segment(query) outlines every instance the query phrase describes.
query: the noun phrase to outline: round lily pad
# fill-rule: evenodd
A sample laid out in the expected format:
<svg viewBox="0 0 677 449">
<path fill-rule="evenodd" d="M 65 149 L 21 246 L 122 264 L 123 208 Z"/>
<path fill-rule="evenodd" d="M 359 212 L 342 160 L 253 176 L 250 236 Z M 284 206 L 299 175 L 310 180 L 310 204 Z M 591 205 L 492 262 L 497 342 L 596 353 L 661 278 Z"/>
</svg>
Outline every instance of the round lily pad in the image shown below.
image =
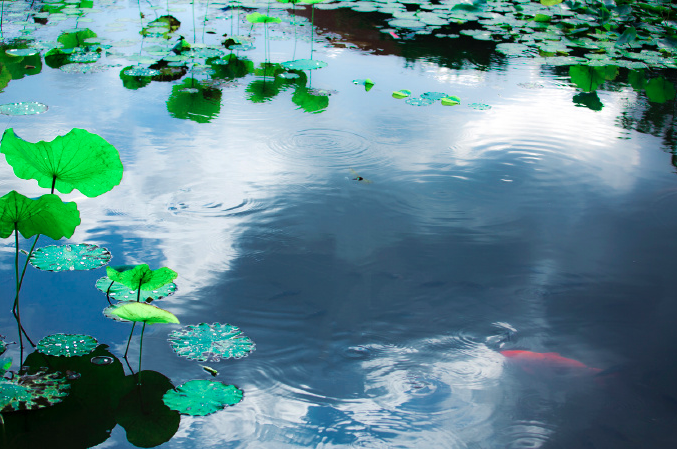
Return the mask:
<svg viewBox="0 0 677 449">
<path fill-rule="evenodd" d="M 92 244 L 82 244 L 72 244 L 60 246 L 49 246 L 37 249 L 33 254 L 29 260 L 35 268 L 46 271 L 53 271 L 57 272 L 62 271 L 87 270 L 98 268 L 107 264 L 113 255 L 106 249 Z"/>
<path fill-rule="evenodd" d="M 138 297 L 146 301 L 149 297 L 153 300 L 160 299 L 173 294 L 178 289 L 175 283 L 171 282 L 153 290 L 141 290 L 140 295 L 137 294 L 137 291 L 129 288 L 123 284 L 111 280 L 109 277 L 105 276 L 97 280 L 95 285 L 97 289 L 107 294 L 111 297 L 119 301 L 136 301 Z"/>
<path fill-rule="evenodd" d="M 173 349 L 178 355 L 192 360 L 217 362 L 223 358 L 242 358 L 255 350 L 255 344 L 250 338 L 244 335 L 238 327 L 227 324 L 216 323 L 210 324 L 203 323 L 196 325 L 190 325 L 170 333 L 168 339 Z"/>
<path fill-rule="evenodd" d="M 95 338 L 87 335 L 75 334 L 65 334 L 60 333 L 47 336 L 40 340 L 37 346 L 37 351 L 43 354 L 55 356 L 61 356 L 68 357 L 79 356 L 91 353 L 97 347 L 98 343 Z"/>
<path fill-rule="evenodd" d="M 401 90 L 392 92 L 392 96 L 395 98 L 400 99 L 408 97 L 411 95 L 411 91 L 404 89 Z"/>
<path fill-rule="evenodd" d="M 421 95 L 422 98 L 426 98 L 432 100 L 440 100 L 444 98 L 448 97 L 448 95 L 442 92 L 426 92 L 422 94 Z"/>
<path fill-rule="evenodd" d="M 491 109 L 491 106 L 486 104 L 480 103 L 470 103 L 468 106 L 471 108 L 478 110 L 486 110 Z"/>
<path fill-rule="evenodd" d="M 281 66 L 287 70 L 310 70 L 322 68 L 326 67 L 328 64 L 322 61 L 309 59 L 300 59 L 298 60 L 289 61 L 281 63 Z"/>
<path fill-rule="evenodd" d="M 243 391 L 232 385 L 227 385 L 217 381 L 203 380 L 191 380 L 173 390 L 168 391 L 163 397 L 163 401 L 167 407 L 180 413 L 195 416 L 202 416 L 207 415 L 236 404 L 242 400 L 243 395 Z"/>
<path fill-rule="evenodd" d="M 25 115 L 31 115 L 43 113 L 48 110 L 48 106 L 44 104 L 36 102 L 21 102 L 17 103 L 12 103 L 4 104 L 0 105 L 0 114 L 8 115 L 12 116 Z"/>
<path fill-rule="evenodd" d="M 405 101 L 406 103 L 413 106 L 428 106 L 434 104 L 435 100 L 429 98 L 417 97 L 413 97 L 406 100 Z"/>
<path fill-rule="evenodd" d="M 5 53 L 11 56 L 21 57 L 22 56 L 31 56 L 39 53 L 39 50 L 38 50 L 34 48 L 25 48 L 21 49 L 9 49 L 5 51 Z"/>
<path fill-rule="evenodd" d="M 3 413 L 22 410 L 33 410 L 46 407 L 62 401 L 64 397 L 68 395 L 68 391 L 70 387 L 65 378 L 59 373 L 52 373 L 48 374 L 43 371 L 33 374 L 25 374 L 15 376 L 11 379 L 0 378 L 0 413 Z"/>
<path fill-rule="evenodd" d="M 157 70 L 148 68 L 138 67 L 133 67 L 135 68 L 128 69 L 123 72 L 126 75 L 136 77 L 150 77 L 159 75 L 161 71 Z"/>
</svg>

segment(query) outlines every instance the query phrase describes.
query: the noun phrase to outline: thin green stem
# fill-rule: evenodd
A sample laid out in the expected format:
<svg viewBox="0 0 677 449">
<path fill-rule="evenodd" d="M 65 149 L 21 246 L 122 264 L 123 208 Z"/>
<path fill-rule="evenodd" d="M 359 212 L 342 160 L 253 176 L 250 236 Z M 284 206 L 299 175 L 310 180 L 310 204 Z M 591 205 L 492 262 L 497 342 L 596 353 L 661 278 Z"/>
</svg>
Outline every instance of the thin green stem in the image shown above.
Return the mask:
<svg viewBox="0 0 677 449">
<path fill-rule="evenodd" d="M 139 375 L 137 383 L 137 385 L 141 385 L 140 377 L 141 369 L 141 361 L 142 353 L 143 339 L 146 323 L 145 321 L 143 324 L 141 335 L 140 343 L 139 356 L 139 360 L 138 371 Z"/>
<path fill-rule="evenodd" d="M 131 340 L 135 326 L 136 322 L 134 322 L 133 325 L 128 341 L 125 352 L 123 358 L 127 359 L 127 356 Z"/>
</svg>

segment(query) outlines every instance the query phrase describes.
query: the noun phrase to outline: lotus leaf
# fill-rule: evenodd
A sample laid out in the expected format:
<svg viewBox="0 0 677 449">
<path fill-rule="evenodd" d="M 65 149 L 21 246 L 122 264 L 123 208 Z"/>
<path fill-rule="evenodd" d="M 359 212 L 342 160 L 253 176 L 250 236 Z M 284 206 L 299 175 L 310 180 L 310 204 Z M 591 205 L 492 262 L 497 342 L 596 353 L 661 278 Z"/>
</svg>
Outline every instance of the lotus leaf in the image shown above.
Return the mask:
<svg viewBox="0 0 677 449">
<path fill-rule="evenodd" d="M 65 237 L 71 237 L 75 229 L 80 223 L 80 218 L 77 206 L 74 202 L 65 203 L 56 195 L 49 194 L 43 195 L 36 200 L 30 199 L 13 190 L 0 198 L 0 238 L 8 238 L 16 228 L 24 238 L 29 238 L 37 234 L 43 234 L 55 240 Z"/>
<path fill-rule="evenodd" d="M 411 91 L 404 89 L 403 90 L 395 91 L 392 94 L 393 98 L 400 99 L 408 97 L 411 95 Z"/>
<path fill-rule="evenodd" d="M 215 412 L 238 403 L 242 400 L 243 394 L 242 390 L 232 385 L 227 385 L 217 381 L 203 380 L 191 380 L 173 390 L 168 391 L 163 398 L 164 403 L 171 409 L 187 415 L 196 416 L 204 416 Z"/>
<path fill-rule="evenodd" d="M 280 23 L 282 19 L 264 15 L 257 12 L 246 15 L 246 20 L 251 23 Z"/>
<path fill-rule="evenodd" d="M 238 327 L 227 324 L 215 323 L 211 324 L 201 323 L 197 325 L 190 325 L 169 334 L 169 340 L 174 351 L 180 356 L 203 362 L 208 361 L 218 361 L 224 358 L 243 358 L 256 349 L 252 340 L 244 335 Z"/>
<path fill-rule="evenodd" d="M 22 102 L 18 103 L 14 103 L 4 104 L 0 105 L 0 113 L 6 115 L 14 116 L 23 115 L 31 115 L 43 113 L 48 110 L 48 106 L 41 103 L 35 102 Z"/>
<path fill-rule="evenodd" d="M 479 103 L 471 103 L 467 106 L 473 109 L 480 110 L 486 110 L 491 109 L 491 106 L 487 104 Z"/>
<path fill-rule="evenodd" d="M 142 302 L 124 302 L 104 308 L 104 315 L 117 321 L 124 321 L 143 322 L 147 324 L 174 323 L 179 324 L 178 318 L 172 313 L 149 304 Z"/>
<path fill-rule="evenodd" d="M 446 98 L 450 96 L 442 92 L 426 92 L 422 94 L 421 93 L 421 97 L 433 100 L 441 100 L 442 98 Z"/>
<path fill-rule="evenodd" d="M 16 136 L 12 128 L 4 132 L 0 146 L 0 152 L 4 153 L 16 176 L 22 179 L 36 179 L 41 188 L 54 188 L 62 193 L 69 193 L 75 188 L 88 197 L 94 197 L 109 191 L 121 182 L 123 169 L 118 151 L 101 137 L 82 129 L 75 128 L 63 136 L 58 136 L 51 142 L 40 141 L 36 143 L 30 143 Z"/>
<path fill-rule="evenodd" d="M 96 33 L 86 28 L 79 30 L 72 30 L 72 32 L 67 32 L 60 35 L 57 39 L 57 41 L 63 44 L 63 48 L 69 49 L 70 48 L 80 47 L 85 45 L 85 40 L 91 38 L 97 37 Z"/>
<path fill-rule="evenodd" d="M 594 111 L 599 111 L 603 109 L 603 104 L 599 98 L 596 92 L 581 92 L 574 96 L 572 100 L 576 106 L 586 107 Z"/>
<path fill-rule="evenodd" d="M 460 98 L 456 96 L 449 96 L 441 99 L 441 104 L 445 106 L 452 106 L 460 104 L 461 102 Z"/>
<path fill-rule="evenodd" d="M 618 67 L 614 66 L 601 66 L 578 65 L 570 67 L 569 72 L 573 83 L 586 92 L 591 92 L 595 90 L 603 83 L 608 80 L 613 80 L 616 76 L 618 72 Z"/>
<path fill-rule="evenodd" d="M 4 376 L 5 373 L 11 368 L 12 362 L 12 358 L 10 357 L 3 357 L 5 358 L 0 358 L 0 377 Z"/>
<path fill-rule="evenodd" d="M 298 87 L 292 96 L 292 102 L 298 106 L 298 108 L 310 113 L 321 113 L 326 109 L 329 103 L 329 99 L 327 95 L 317 94 L 320 92 L 303 87 Z"/>
<path fill-rule="evenodd" d="M 408 98 L 404 101 L 408 104 L 414 106 L 428 106 L 434 104 L 435 100 L 429 98 L 419 97 L 411 97 L 413 98 Z"/>
<path fill-rule="evenodd" d="M 43 370 L 33 374 L 24 374 L 15 376 L 11 379 L 0 379 L 0 413 L 24 410 L 33 410 L 49 406 L 62 401 L 64 397 L 68 395 L 68 390 L 70 386 L 59 372 L 47 374 Z"/>
<path fill-rule="evenodd" d="M 166 267 L 163 267 L 152 271 L 147 264 L 140 264 L 132 268 L 119 271 L 112 267 L 107 267 L 107 276 L 113 281 L 118 282 L 132 289 L 149 290 L 153 290 L 161 287 L 171 282 L 179 275 L 174 271 Z"/>
<path fill-rule="evenodd" d="M 37 351 L 43 354 L 57 356 L 71 357 L 84 355 L 93 352 L 96 348 L 98 344 L 97 340 L 93 337 L 87 335 L 73 334 L 65 334 L 60 333 L 47 336 L 40 340 L 37 346 Z"/>
<path fill-rule="evenodd" d="M 135 289 L 131 289 L 120 283 L 113 281 L 106 276 L 97 280 L 95 285 L 97 289 L 119 301 L 136 301 L 138 297 L 146 300 L 149 298 L 152 300 L 160 299 L 173 294 L 177 290 L 177 286 L 172 282 L 153 290 L 141 290 L 140 296 Z"/>
<path fill-rule="evenodd" d="M 110 252 L 106 248 L 102 248 L 92 244 L 86 244 L 71 244 L 60 246 L 48 246 L 37 249 L 31 256 L 29 260 L 34 267 L 41 270 L 58 272 L 59 271 L 88 270 L 95 269 L 107 264 L 112 257 Z"/>
<path fill-rule="evenodd" d="M 171 116 L 180 119 L 188 119 L 200 123 L 208 123 L 220 113 L 222 92 L 218 89 L 206 87 L 197 80 L 193 78 L 187 78 L 180 83 L 172 87 L 172 91 L 166 103 L 167 109 Z"/>
<path fill-rule="evenodd" d="M 631 43 L 637 38 L 637 33 L 635 27 L 629 26 L 618 39 L 614 45 L 619 46 Z"/>
<path fill-rule="evenodd" d="M 365 91 L 368 91 L 372 89 L 375 83 L 370 79 L 369 78 L 365 79 L 357 79 L 353 80 L 353 83 L 357 85 L 362 85 L 365 87 Z"/>
</svg>

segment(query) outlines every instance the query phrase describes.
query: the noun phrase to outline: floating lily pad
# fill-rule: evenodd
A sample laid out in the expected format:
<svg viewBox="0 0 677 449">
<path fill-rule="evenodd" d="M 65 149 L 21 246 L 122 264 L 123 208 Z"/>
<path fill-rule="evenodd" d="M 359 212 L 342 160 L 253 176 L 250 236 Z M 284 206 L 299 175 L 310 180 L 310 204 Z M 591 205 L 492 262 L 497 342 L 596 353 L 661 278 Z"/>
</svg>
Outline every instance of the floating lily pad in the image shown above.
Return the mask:
<svg viewBox="0 0 677 449">
<path fill-rule="evenodd" d="M 80 356 L 93 352 L 96 348 L 98 344 L 97 340 L 93 337 L 87 335 L 73 334 L 64 334 L 60 333 L 47 336 L 40 340 L 37 345 L 37 350 L 42 354 L 67 357 Z"/>
<path fill-rule="evenodd" d="M 99 268 L 107 264 L 110 260 L 112 255 L 106 248 L 102 248 L 92 244 L 86 244 L 71 244 L 60 246 L 50 246 L 39 248 L 34 252 L 29 260 L 34 267 L 41 270 L 58 272 L 59 271 L 88 270 Z"/>
<path fill-rule="evenodd" d="M 280 23 L 282 19 L 274 17 L 267 16 L 257 12 L 246 15 L 246 20 L 251 23 Z"/>
<path fill-rule="evenodd" d="M 359 79 L 353 80 L 353 83 L 357 85 L 362 85 L 365 87 L 365 91 L 369 91 L 374 85 L 375 84 L 371 79 L 367 78 L 368 79 Z"/>
<path fill-rule="evenodd" d="M 104 315 L 117 321 L 125 321 L 142 322 L 149 324 L 174 323 L 179 324 L 178 318 L 172 313 L 152 305 L 143 302 L 128 301 L 104 308 Z"/>
<path fill-rule="evenodd" d="M 118 151 L 101 137 L 82 129 L 74 128 L 64 136 L 58 136 L 50 142 L 40 141 L 36 143 L 28 142 L 16 136 L 12 128 L 4 132 L 0 146 L 0 152 L 4 153 L 16 176 L 22 179 L 36 179 L 41 188 L 54 188 L 62 193 L 69 193 L 75 188 L 87 197 L 95 197 L 110 190 L 121 182 L 123 169 Z"/>
<path fill-rule="evenodd" d="M 153 69 L 141 67 L 135 67 L 125 70 L 123 73 L 126 75 L 134 77 L 151 77 L 159 75 L 161 71 Z"/>
<path fill-rule="evenodd" d="M 202 323 L 197 325 L 190 325 L 170 333 L 168 339 L 174 351 L 180 356 L 203 362 L 208 361 L 218 361 L 224 358 L 243 358 L 256 349 L 252 340 L 244 335 L 238 327 L 227 324 L 216 323 L 210 324 Z"/>
<path fill-rule="evenodd" d="M 173 294 L 178 289 L 175 283 L 171 282 L 155 289 L 149 290 L 142 290 L 139 296 L 136 289 L 131 289 L 123 284 L 113 281 L 107 276 L 97 280 L 95 285 L 97 289 L 107 294 L 111 297 L 119 301 L 136 301 L 137 297 L 146 300 L 150 298 L 153 300 L 160 299 Z"/>
<path fill-rule="evenodd" d="M 297 60 L 289 61 L 279 64 L 287 70 L 310 70 L 322 68 L 326 67 L 328 64 L 322 61 L 309 59 L 301 59 Z"/>
<path fill-rule="evenodd" d="M 393 97 L 397 99 L 400 99 L 409 97 L 411 95 L 411 91 L 404 89 L 403 90 L 395 91 L 392 94 Z"/>
<path fill-rule="evenodd" d="M 413 97 L 406 100 L 405 101 L 406 103 L 413 106 L 428 106 L 434 104 L 435 100 L 427 98 L 417 97 Z"/>
<path fill-rule="evenodd" d="M 232 385 L 227 385 L 217 381 L 203 380 L 191 380 L 173 390 L 168 391 L 163 398 L 164 403 L 171 409 L 187 415 L 196 416 L 204 416 L 223 409 L 228 406 L 234 405 L 240 402 L 243 397 L 243 391 Z"/>
<path fill-rule="evenodd" d="M 4 104 L 0 105 L 0 114 L 8 115 L 12 116 L 27 115 L 31 115 L 43 113 L 48 110 L 48 106 L 44 104 L 36 102 L 22 102 L 18 103 L 14 103 Z"/>
<path fill-rule="evenodd" d="M 486 104 L 480 103 L 471 103 L 467 106 L 473 109 L 480 110 L 486 110 L 491 109 L 491 106 Z"/>
<path fill-rule="evenodd" d="M 39 53 L 39 50 L 32 48 L 22 48 L 20 49 L 9 49 L 5 51 L 5 53 L 11 56 L 22 57 L 27 56 L 31 56 Z"/>
<path fill-rule="evenodd" d="M 440 100 L 440 99 L 449 97 L 448 95 L 442 92 L 426 92 L 422 94 L 421 93 L 421 97 L 433 100 Z"/>
<path fill-rule="evenodd" d="M 43 371 L 32 374 L 27 374 L 17 375 L 10 379 L 0 378 L 0 413 L 24 410 L 33 410 L 46 407 L 60 402 L 67 396 L 70 386 L 65 378 L 59 373 L 52 373 L 48 374 Z"/>
<path fill-rule="evenodd" d="M 0 238 L 8 238 L 16 229 L 25 238 L 29 238 L 37 234 L 43 234 L 55 240 L 65 237 L 71 237 L 75 229 L 81 222 L 79 212 L 74 202 L 64 203 L 57 195 L 49 194 L 43 195 L 36 200 L 30 199 L 14 191 L 12 191 L 0 198 Z"/>
</svg>

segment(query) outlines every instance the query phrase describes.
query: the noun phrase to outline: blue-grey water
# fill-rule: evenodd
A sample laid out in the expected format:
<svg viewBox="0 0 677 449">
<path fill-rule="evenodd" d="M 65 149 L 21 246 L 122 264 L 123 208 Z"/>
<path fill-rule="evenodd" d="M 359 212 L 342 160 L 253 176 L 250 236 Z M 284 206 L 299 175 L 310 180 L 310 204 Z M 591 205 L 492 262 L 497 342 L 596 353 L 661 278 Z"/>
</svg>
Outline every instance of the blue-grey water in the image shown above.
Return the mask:
<svg viewBox="0 0 677 449">
<path fill-rule="evenodd" d="M 0 104 L 37 101 L 50 107 L 43 115 L 0 116 L 0 124 L 28 141 L 49 140 L 76 127 L 98 134 L 118 149 L 125 169 L 121 184 L 100 197 L 87 198 L 76 191 L 62 198 L 76 201 L 83 219 L 72 238 L 56 243 L 43 236 L 38 245 L 90 242 L 110 249 L 113 264 L 148 263 L 153 269 L 168 266 L 178 273 L 176 294 L 155 303 L 177 315 L 182 325 L 157 324 L 146 328 L 141 367 L 164 374 L 175 387 L 192 379 L 212 379 L 196 362 L 176 356 L 167 342 L 168 333 L 188 324 L 220 322 L 236 325 L 256 343 L 256 351 L 246 358 L 207 364 L 220 372 L 216 379 L 243 389 L 243 402 L 202 418 L 182 415 L 178 429 L 160 448 L 669 448 L 677 444 L 676 328 L 675 273 L 677 269 L 677 177 L 664 139 L 627 122 L 653 105 L 622 81 L 598 90 L 603 109 L 594 111 L 571 101 L 578 91 L 564 72 L 529 58 L 504 56 L 483 47 L 460 54 L 452 65 L 444 57 L 443 46 L 479 45 L 468 38 L 443 40 L 417 53 L 414 41 L 397 40 L 357 23 L 361 13 L 352 13 L 356 33 L 331 28 L 331 11 L 322 11 L 319 37 L 312 56 L 329 64 L 309 75 L 307 87 L 325 90 L 329 102 L 314 113 L 298 107 L 291 87 L 259 102 L 252 101 L 253 75 L 211 82 L 213 111 L 206 115 L 196 105 L 180 118 L 166 104 L 179 80 L 152 83 L 136 89 L 125 88 L 119 74 L 132 56 L 157 43 L 140 37 L 142 26 L 169 9 L 181 22 L 179 33 L 192 43 L 218 44 L 224 33 L 248 35 L 251 25 L 215 4 L 178 2 L 96 2 L 88 23 L 69 18 L 33 31 L 38 40 L 54 41 L 63 29 L 89 27 L 111 47 L 87 73 L 43 66 L 39 73 L 11 80 L 0 94 Z M 51 333 L 90 334 L 121 359 L 131 327 L 102 316 L 107 298 L 93 287 L 104 271 L 46 273 L 29 267 L 21 297 L 21 322 L 35 341 Z M 11 312 L 14 282 L 14 239 L 7 238 L 0 245 L 0 333 L 18 343 L 17 326 Z M 269 28 L 268 52 L 273 63 L 310 56 L 309 24 L 295 41 L 286 10 L 274 11 L 288 22 Z M 461 105 L 416 107 L 390 96 L 399 89 L 459 96 Z M 3 157 L 0 166 L 0 194 L 16 189 L 29 197 L 47 193 L 33 181 L 18 180 Z M 123 426 L 101 418 L 103 437 L 93 439 L 99 448 L 134 448 Z M 500 354 L 507 349 L 558 354 L 586 366 L 566 368 L 554 362 L 528 362 Z M 253 30 L 256 49 L 237 53 L 260 64 L 267 50 L 262 24 Z M 675 129 L 673 100 L 658 112 Z M 35 420 L 26 414 L 26 433 L 43 432 Z M 130 366 L 138 368 L 137 339 L 130 346 Z M 77 447 L 56 432 L 55 447 Z M 199 64 L 192 75 L 198 81 L 211 79 Z M 4 33 L 20 35 L 20 25 L 10 26 L 6 16 Z M 367 78 L 376 82 L 370 91 L 352 81 Z M 18 370 L 19 344 L 8 347 Z M 471 103 L 487 104 L 491 109 L 472 108 Z"/>
</svg>

